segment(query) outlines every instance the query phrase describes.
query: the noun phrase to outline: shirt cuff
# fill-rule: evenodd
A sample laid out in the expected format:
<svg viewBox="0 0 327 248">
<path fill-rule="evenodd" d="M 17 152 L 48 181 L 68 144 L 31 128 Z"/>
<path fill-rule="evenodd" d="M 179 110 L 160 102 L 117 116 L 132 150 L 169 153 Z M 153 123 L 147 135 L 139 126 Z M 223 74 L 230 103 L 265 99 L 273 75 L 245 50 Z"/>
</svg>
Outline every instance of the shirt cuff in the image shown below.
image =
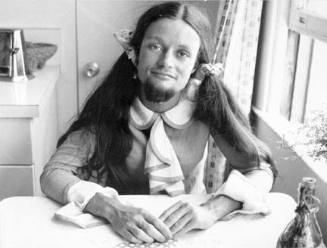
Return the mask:
<svg viewBox="0 0 327 248">
<path fill-rule="evenodd" d="M 229 197 L 237 201 L 242 202 L 242 209 L 234 211 L 224 217 L 223 220 L 227 220 L 231 218 L 237 214 L 261 214 L 266 215 L 271 212 L 270 206 L 268 204 L 266 197 L 269 190 L 263 190 L 258 188 L 258 184 L 256 185 L 254 181 L 261 177 L 253 178 L 249 179 L 238 171 L 233 169 L 225 182 L 216 192 L 212 194 L 212 197 L 216 197 L 220 195 L 224 195 Z"/>
<path fill-rule="evenodd" d="M 109 197 L 118 197 L 118 193 L 115 189 L 108 187 L 103 187 L 95 183 L 82 180 L 71 186 L 67 192 L 67 199 L 69 203 L 58 210 L 55 214 L 56 217 L 61 220 L 75 224 L 83 228 L 86 228 L 105 224 L 104 219 L 94 216 L 91 214 L 83 212 L 84 209 L 92 197 L 97 193 L 101 193 Z"/>
<path fill-rule="evenodd" d="M 265 162 L 261 162 L 259 168 L 255 169 L 252 170 L 244 174 L 244 175 L 252 185 L 256 187 L 256 189 L 262 192 L 262 193 L 266 193 L 270 191 L 272 188 L 274 180 L 274 176 L 272 171 L 271 169 L 271 165 Z"/>
<path fill-rule="evenodd" d="M 97 193 L 101 193 L 109 197 L 118 197 L 118 193 L 114 188 L 108 187 L 103 187 L 100 185 L 95 183 L 82 180 L 77 183 L 71 186 L 68 191 L 67 194 L 67 198 L 68 202 L 75 202 L 76 205 L 80 207 L 81 210 L 85 210 L 84 209 L 92 197 Z"/>
</svg>

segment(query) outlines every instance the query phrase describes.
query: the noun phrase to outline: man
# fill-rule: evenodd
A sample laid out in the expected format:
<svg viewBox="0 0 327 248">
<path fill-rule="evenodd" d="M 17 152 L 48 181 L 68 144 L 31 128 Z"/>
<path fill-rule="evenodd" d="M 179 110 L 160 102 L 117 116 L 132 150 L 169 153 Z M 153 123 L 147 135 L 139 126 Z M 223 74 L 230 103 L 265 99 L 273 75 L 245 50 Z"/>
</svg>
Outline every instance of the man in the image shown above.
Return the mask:
<svg viewBox="0 0 327 248">
<path fill-rule="evenodd" d="M 141 16 L 129 43 L 129 56 L 123 54 L 118 60 L 103 83 L 88 100 L 81 114 L 59 141 L 57 150 L 45 168 L 41 178 L 41 185 L 44 193 L 53 199 L 62 203 L 76 201 L 84 211 L 107 219 L 115 231 L 128 240 L 135 243 L 156 241 L 163 242 L 175 235 L 184 233 L 193 229 L 206 229 L 225 216 L 237 209 L 251 205 L 260 205 L 261 193 L 270 191 L 273 179 L 272 171 L 269 167 L 270 157 L 260 143 L 251 133 L 248 122 L 215 73 L 210 73 L 209 66 L 211 33 L 209 22 L 195 7 L 175 2 L 167 2 L 152 7 Z M 207 193 L 214 192 L 213 198 L 199 207 L 179 202 L 169 208 L 158 218 L 144 210 L 120 203 L 117 192 L 121 194 L 153 194 L 166 193 L 170 195 L 176 195 L 184 193 Z M 247 201 L 247 192 L 253 196 L 251 204 Z M 232 171 L 228 174 L 224 157 Z M 225 184 L 219 178 L 226 172 Z M 241 186 L 231 185 L 235 181 L 241 182 Z M 249 211 L 265 212 L 261 208 Z"/>
</svg>

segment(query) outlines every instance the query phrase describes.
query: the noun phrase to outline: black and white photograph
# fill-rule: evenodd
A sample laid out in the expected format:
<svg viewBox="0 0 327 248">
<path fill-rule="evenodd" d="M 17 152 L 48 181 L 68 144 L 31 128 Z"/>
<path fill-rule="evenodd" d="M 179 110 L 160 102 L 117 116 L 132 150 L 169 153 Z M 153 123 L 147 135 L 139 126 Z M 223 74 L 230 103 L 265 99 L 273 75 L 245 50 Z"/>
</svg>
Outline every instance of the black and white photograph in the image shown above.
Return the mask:
<svg viewBox="0 0 327 248">
<path fill-rule="evenodd" d="M 327 0 L 27 0 L 0 0 L 0 248 L 224 248 L 327 248 Z"/>
</svg>

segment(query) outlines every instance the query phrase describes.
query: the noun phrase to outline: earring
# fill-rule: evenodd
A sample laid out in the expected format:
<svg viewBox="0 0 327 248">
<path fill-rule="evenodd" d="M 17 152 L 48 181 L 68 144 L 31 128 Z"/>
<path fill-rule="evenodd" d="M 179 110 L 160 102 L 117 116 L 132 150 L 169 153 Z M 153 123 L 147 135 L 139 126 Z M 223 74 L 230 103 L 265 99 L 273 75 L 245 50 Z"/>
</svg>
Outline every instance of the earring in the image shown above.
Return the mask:
<svg viewBox="0 0 327 248">
<path fill-rule="evenodd" d="M 135 72 L 133 72 L 133 75 L 132 77 L 135 81 L 137 78 L 137 73 Z"/>
</svg>

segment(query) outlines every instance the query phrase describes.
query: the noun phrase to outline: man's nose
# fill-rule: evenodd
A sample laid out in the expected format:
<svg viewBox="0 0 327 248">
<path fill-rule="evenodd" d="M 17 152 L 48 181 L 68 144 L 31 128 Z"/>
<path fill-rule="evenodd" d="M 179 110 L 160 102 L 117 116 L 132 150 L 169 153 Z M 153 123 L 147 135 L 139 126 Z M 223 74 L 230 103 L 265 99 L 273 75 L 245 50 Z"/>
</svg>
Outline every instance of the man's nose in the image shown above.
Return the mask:
<svg viewBox="0 0 327 248">
<path fill-rule="evenodd" d="M 167 51 L 163 51 L 160 56 L 158 61 L 158 65 L 161 67 L 168 68 L 172 67 L 174 62 L 174 56 L 172 51 L 170 50 L 165 50 Z"/>
</svg>

